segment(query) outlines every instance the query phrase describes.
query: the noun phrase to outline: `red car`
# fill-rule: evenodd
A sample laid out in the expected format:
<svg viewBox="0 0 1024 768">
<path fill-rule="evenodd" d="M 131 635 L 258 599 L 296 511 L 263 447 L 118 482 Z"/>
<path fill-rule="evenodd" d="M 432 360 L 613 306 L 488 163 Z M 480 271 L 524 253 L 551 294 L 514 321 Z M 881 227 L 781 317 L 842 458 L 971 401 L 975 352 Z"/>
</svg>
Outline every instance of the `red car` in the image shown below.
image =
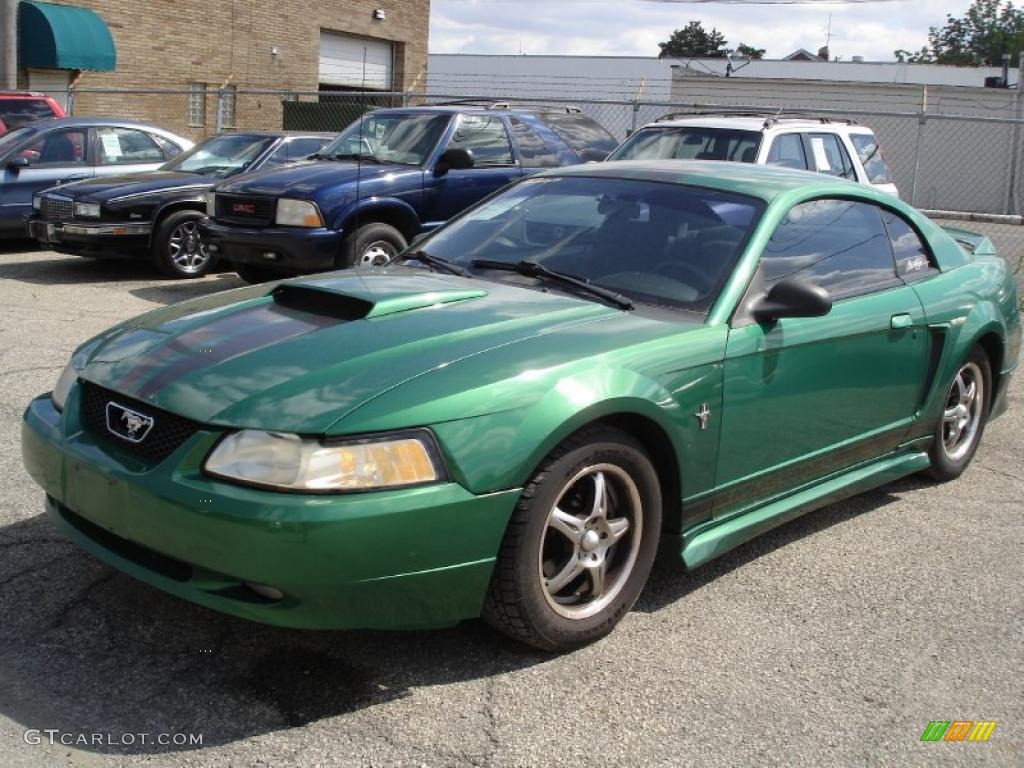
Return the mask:
<svg viewBox="0 0 1024 768">
<path fill-rule="evenodd" d="M 65 117 L 65 112 L 61 105 L 51 97 L 41 93 L 23 92 L 0 92 L 0 135 L 39 119 Z"/>
</svg>

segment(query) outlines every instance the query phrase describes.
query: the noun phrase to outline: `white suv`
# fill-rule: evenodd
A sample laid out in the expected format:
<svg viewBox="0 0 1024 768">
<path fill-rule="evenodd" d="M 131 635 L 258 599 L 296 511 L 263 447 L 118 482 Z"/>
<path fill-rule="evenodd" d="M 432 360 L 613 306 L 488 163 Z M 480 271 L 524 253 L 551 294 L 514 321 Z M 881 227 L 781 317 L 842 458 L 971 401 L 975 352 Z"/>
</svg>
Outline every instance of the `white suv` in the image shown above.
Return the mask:
<svg viewBox="0 0 1024 768">
<path fill-rule="evenodd" d="M 771 165 L 814 171 L 869 184 L 894 195 L 898 194 L 880 147 L 871 129 L 851 121 L 819 117 L 791 117 L 772 113 L 753 115 L 749 113 L 727 113 L 699 114 L 686 117 L 671 113 L 639 129 L 610 154 L 607 160 L 688 159 L 742 162 Z"/>
</svg>

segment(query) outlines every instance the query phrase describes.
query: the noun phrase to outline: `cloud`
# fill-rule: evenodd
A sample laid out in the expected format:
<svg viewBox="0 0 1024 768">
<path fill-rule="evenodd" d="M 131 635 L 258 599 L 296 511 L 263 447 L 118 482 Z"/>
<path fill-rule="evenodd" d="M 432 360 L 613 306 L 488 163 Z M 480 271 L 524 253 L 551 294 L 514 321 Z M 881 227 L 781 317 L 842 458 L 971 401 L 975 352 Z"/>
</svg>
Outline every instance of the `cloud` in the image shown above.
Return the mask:
<svg viewBox="0 0 1024 768">
<path fill-rule="evenodd" d="M 657 56 L 658 43 L 691 20 L 699 20 L 708 28 L 715 27 L 725 35 L 731 47 L 743 43 L 767 49 L 767 57 L 780 58 L 800 47 L 815 51 L 826 41 L 828 20 L 831 13 L 831 53 L 846 59 L 859 54 L 870 60 L 892 60 L 895 48 L 916 50 L 926 43 L 928 27 L 943 25 L 947 14 L 962 15 L 970 3 L 966 0 L 898 0 L 891 2 L 829 3 L 770 5 L 761 4 L 656 2 L 636 0 L 432 0 L 429 50 L 433 53 L 612 55 Z"/>
</svg>

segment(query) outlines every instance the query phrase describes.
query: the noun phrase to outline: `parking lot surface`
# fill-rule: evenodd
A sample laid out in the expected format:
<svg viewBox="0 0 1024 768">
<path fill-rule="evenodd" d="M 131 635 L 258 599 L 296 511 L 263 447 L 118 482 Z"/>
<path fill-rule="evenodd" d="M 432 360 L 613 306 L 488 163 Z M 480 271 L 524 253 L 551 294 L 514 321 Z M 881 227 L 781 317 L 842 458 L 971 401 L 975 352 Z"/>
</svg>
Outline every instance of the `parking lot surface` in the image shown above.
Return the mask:
<svg viewBox="0 0 1024 768">
<path fill-rule="evenodd" d="M 990 425 L 975 461 L 963 479 L 942 486 L 910 478 L 807 515 L 690 574 L 670 557 L 661 561 L 636 608 L 609 638 L 572 654 L 552 657 L 518 646 L 476 622 L 436 633 L 304 632 L 255 625 L 179 601 L 108 568 L 59 537 L 42 514 L 42 495 L 21 467 L 18 432 L 21 413 L 30 398 L 49 389 L 77 343 L 116 322 L 160 305 L 241 285 L 231 272 L 188 283 L 161 280 L 145 265 L 104 263 L 9 247 L 0 251 L 0 575 L 4 615 L 0 627 L 0 764 L 7 766 L 591 765 L 810 766 L 1024 766 L 1024 391 L 1018 376 L 1008 415 Z M 997 720 L 987 744 L 918 741 L 930 720 Z M 202 745 L 159 745 L 152 742 L 161 734 L 201 734 Z M 57 729 L 36 739 L 25 729 Z"/>
</svg>

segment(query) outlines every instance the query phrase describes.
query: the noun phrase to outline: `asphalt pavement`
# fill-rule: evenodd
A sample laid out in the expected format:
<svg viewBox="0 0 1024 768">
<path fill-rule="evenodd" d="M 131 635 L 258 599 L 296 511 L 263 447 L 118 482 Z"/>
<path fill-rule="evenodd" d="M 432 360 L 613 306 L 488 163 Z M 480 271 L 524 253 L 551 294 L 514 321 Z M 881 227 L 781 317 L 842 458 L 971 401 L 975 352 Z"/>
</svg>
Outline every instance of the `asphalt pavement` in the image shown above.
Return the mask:
<svg viewBox="0 0 1024 768">
<path fill-rule="evenodd" d="M 811 513 L 690 574 L 672 557 L 660 561 L 636 608 L 609 638 L 569 655 L 550 656 L 517 646 L 477 621 L 437 632 L 300 632 L 248 623 L 178 600 L 109 569 L 60 537 L 42 514 L 42 495 L 20 466 L 19 421 L 28 399 L 51 387 L 76 344 L 116 322 L 163 304 L 241 285 L 231 272 L 188 283 L 162 280 L 147 265 L 97 262 L 7 246 L 0 254 L 0 760 L 2 766 L 611 766 L 1024 766 L 1024 390 L 1019 379 L 1011 392 L 1011 412 L 990 425 L 971 469 L 957 482 L 937 485 L 913 477 Z M 930 720 L 997 720 L 987 743 L 919 742 Z"/>
</svg>

